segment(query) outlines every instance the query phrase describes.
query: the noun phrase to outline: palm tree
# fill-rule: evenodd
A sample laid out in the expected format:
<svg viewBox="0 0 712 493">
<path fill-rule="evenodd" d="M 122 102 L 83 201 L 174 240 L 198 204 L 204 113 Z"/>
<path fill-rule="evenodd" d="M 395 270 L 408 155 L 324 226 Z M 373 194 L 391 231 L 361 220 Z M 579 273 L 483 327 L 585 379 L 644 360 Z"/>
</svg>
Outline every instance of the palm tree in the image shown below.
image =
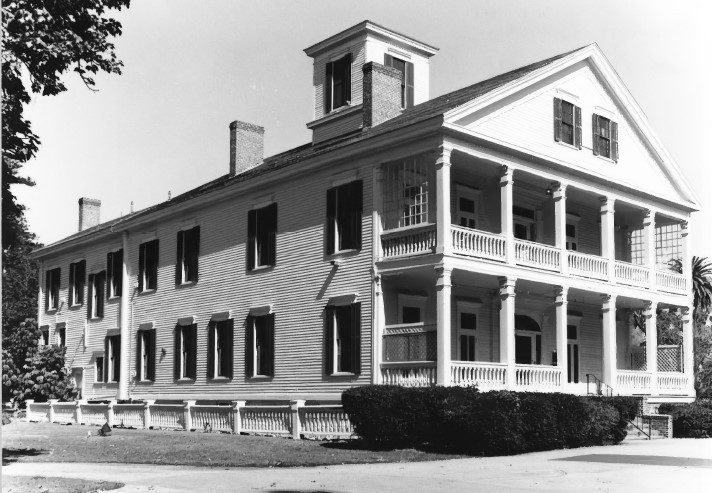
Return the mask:
<svg viewBox="0 0 712 493">
<path fill-rule="evenodd" d="M 695 312 L 700 312 L 708 310 L 712 305 L 712 263 L 707 261 L 706 257 L 702 258 L 693 255 L 692 264 L 692 268 L 693 300 Z"/>
</svg>

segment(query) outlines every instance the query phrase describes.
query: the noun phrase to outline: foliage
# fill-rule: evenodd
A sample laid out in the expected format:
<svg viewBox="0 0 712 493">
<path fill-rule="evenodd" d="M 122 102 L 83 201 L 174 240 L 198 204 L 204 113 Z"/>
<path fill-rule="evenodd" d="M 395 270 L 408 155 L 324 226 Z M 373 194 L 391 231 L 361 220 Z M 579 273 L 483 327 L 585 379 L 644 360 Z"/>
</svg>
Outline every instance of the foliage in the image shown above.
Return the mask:
<svg viewBox="0 0 712 493">
<path fill-rule="evenodd" d="M 707 257 L 703 258 L 694 256 L 692 262 L 692 278 L 694 307 L 695 311 L 708 311 L 712 306 L 712 263 L 707 261 Z"/>
<path fill-rule="evenodd" d="M 3 347 L 2 351 L 3 363 L 2 383 L 3 385 L 2 396 L 3 403 L 17 398 L 23 394 L 23 378 L 26 360 L 33 357 L 37 350 L 41 333 L 34 320 L 29 319 L 8 330 L 3 329 Z"/>
<path fill-rule="evenodd" d="M 664 404 L 660 406 L 658 413 L 671 415 L 673 420 L 673 437 L 678 438 L 701 438 L 712 437 L 712 409 L 709 404 L 702 402 L 695 402 L 690 404 Z"/>
<path fill-rule="evenodd" d="M 18 234 L 20 240 L 3 251 L 2 294 L 2 335 L 6 336 L 8 331 L 18 326 L 27 319 L 35 317 L 38 309 L 37 303 L 39 286 L 38 276 L 39 272 L 38 262 L 30 258 L 31 251 L 40 246 L 34 242 L 34 235 L 27 233 L 24 221 L 19 226 Z"/>
<path fill-rule="evenodd" d="M 121 63 L 116 57 L 113 44 L 108 40 L 121 34 L 121 23 L 106 16 L 108 10 L 127 8 L 130 0 L 86 0 L 68 1 L 17 0 L 4 2 L 2 9 L 2 37 L 3 41 L 2 62 L 2 133 L 3 137 L 2 156 L 2 208 L 3 212 L 2 227 L 3 250 L 15 244 L 22 231 L 24 207 L 17 203 L 10 186 L 15 184 L 34 185 L 31 179 L 19 175 L 20 167 L 34 156 L 40 143 L 39 138 L 31 129 L 31 124 L 23 114 L 24 106 L 31 101 L 30 92 L 43 95 L 56 95 L 67 90 L 61 76 L 70 70 L 78 74 L 88 88 L 95 91 L 94 75 L 100 72 L 120 74 Z"/>
<path fill-rule="evenodd" d="M 710 316 L 709 310 L 703 311 L 699 310 L 695 312 L 694 323 L 695 330 L 694 337 L 694 359 L 695 389 L 698 398 L 712 398 L 712 327 L 706 323 Z"/>
<path fill-rule="evenodd" d="M 677 311 L 671 310 L 660 310 L 657 314 L 657 339 L 658 345 L 680 345 L 683 343 L 682 322 L 682 317 Z"/>
<path fill-rule="evenodd" d="M 33 356 L 27 358 L 24 373 L 22 377 L 22 391 L 17 397 L 20 403 L 32 398 L 37 402 L 44 402 L 50 399 L 58 399 L 62 401 L 71 401 L 77 397 L 78 391 L 70 382 L 69 370 L 65 365 L 65 359 L 66 347 L 48 345 L 39 347 Z"/>
<path fill-rule="evenodd" d="M 346 390 L 342 396 L 342 402 L 357 434 L 371 446 L 383 448 L 402 448 L 413 447 L 479 455 L 505 455 L 532 451 L 600 444 L 620 441 L 625 435 L 625 427 L 620 427 L 621 415 L 616 407 L 618 403 L 604 399 L 592 399 L 557 393 L 537 393 L 501 391 L 481 393 L 475 388 L 447 387 L 409 388 L 393 386 L 364 386 Z"/>
</svg>

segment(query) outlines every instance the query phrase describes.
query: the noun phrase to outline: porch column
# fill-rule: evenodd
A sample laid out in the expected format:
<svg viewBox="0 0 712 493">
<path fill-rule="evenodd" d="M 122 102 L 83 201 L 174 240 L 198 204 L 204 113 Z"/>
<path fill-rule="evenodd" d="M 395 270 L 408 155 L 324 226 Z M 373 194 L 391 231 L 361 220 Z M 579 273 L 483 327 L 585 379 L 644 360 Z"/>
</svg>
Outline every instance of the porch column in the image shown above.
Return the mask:
<svg viewBox="0 0 712 493">
<path fill-rule="evenodd" d="M 132 367 L 130 355 L 131 339 L 129 321 L 129 307 L 131 291 L 130 286 L 128 261 L 129 263 L 129 251 L 128 234 L 125 230 L 122 235 L 123 260 L 121 273 L 122 279 L 119 320 L 120 332 L 120 371 L 117 395 L 117 400 L 125 400 L 129 398 L 129 392 L 130 376 Z"/>
<path fill-rule="evenodd" d="M 565 275 L 568 274 L 568 253 L 566 247 L 566 190 L 567 186 L 565 184 L 557 183 L 554 188 L 553 197 L 555 208 L 555 244 L 556 248 L 560 249 L 561 261 L 561 273 Z"/>
<path fill-rule="evenodd" d="M 650 271 L 649 286 L 651 290 L 656 290 L 656 258 L 655 235 L 655 212 L 648 209 L 645 209 L 643 218 L 645 262 Z"/>
<path fill-rule="evenodd" d="M 436 169 L 436 182 L 437 190 L 436 194 L 437 224 L 437 245 L 436 252 L 444 255 L 448 255 L 452 253 L 452 242 L 450 230 L 451 222 L 451 188 L 450 169 L 451 165 L 450 160 L 451 149 L 442 146 L 435 165 Z"/>
<path fill-rule="evenodd" d="M 499 292 L 501 304 L 500 311 L 500 363 L 506 364 L 506 389 L 513 389 L 515 381 L 515 290 L 516 278 L 508 277 L 500 277 L 499 280 L 500 287 Z"/>
<path fill-rule="evenodd" d="M 566 286 L 558 286 L 556 289 L 555 301 L 556 321 L 556 340 L 557 366 L 561 371 L 562 386 L 568 383 L 567 377 L 568 361 L 568 335 L 567 330 L 568 322 L 567 318 L 568 292 L 569 288 Z"/>
<path fill-rule="evenodd" d="M 651 388 L 650 390 L 652 395 L 657 395 L 658 368 L 657 359 L 657 348 L 658 344 L 657 339 L 657 319 L 656 315 L 657 307 L 657 302 L 645 301 L 644 313 L 646 328 L 646 370 L 651 376 Z"/>
<path fill-rule="evenodd" d="M 451 365 L 452 355 L 451 324 L 451 278 L 452 268 L 447 266 L 438 266 L 436 270 L 438 277 L 436 282 L 437 298 L 437 385 L 449 386 L 451 382 Z"/>
<path fill-rule="evenodd" d="M 603 354 L 603 370 L 602 381 L 615 389 L 617 384 L 616 379 L 616 319 L 616 302 L 617 296 L 606 294 L 602 296 L 602 310 Z"/>
<path fill-rule="evenodd" d="M 680 226 L 681 252 L 682 272 L 685 278 L 686 285 L 686 290 L 688 293 L 692 291 L 692 260 L 689 251 L 689 239 L 688 221 L 682 221 Z"/>
<path fill-rule="evenodd" d="M 382 277 L 373 271 L 374 296 L 373 311 L 373 347 L 372 362 L 373 366 L 372 375 L 372 384 L 378 384 L 382 383 L 382 379 L 381 366 L 383 358 L 383 332 L 385 325 L 385 314 L 382 285 Z"/>
<path fill-rule="evenodd" d="M 382 227 L 381 216 L 383 213 L 383 201 L 384 179 L 384 169 L 382 165 L 374 169 L 373 182 L 373 198 L 374 204 L 372 216 L 372 222 L 374 257 L 380 260 L 383 256 L 383 252 L 381 239 Z"/>
<path fill-rule="evenodd" d="M 608 197 L 601 197 L 601 253 L 602 257 L 608 261 L 608 280 L 611 281 L 615 279 L 615 250 L 614 227 L 614 206 L 615 200 Z"/>
<path fill-rule="evenodd" d="M 500 170 L 501 171 L 500 184 L 500 192 L 501 202 L 500 206 L 501 220 L 501 234 L 504 238 L 505 242 L 505 258 L 507 263 L 514 264 L 515 260 L 514 232 L 513 219 L 513 168 L 506 166 L 502 166 Z"/>
<path fill-rule="evenodd" d="M 687 379 L 689 392 L 694 394 L 694 374 L 693 331 L 693 326 L 692 315 L 693 311 L 692 307 L 682 307 L 681 310 L 682 314 L 683 344 L 683 372 Z"/>
</svg>

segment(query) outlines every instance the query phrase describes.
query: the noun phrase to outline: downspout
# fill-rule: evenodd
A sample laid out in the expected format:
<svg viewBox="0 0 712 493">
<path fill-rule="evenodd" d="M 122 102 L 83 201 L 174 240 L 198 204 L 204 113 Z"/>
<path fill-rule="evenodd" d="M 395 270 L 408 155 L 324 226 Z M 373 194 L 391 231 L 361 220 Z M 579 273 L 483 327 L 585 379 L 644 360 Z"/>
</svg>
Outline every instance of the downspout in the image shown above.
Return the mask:
<svg viewBox="0 0 712 493">
<path fill-rule="evenodd" d="M 129 256 L 128 245 L 128 231 L 123 231 L 122 236 L 123 259 L 122 266 L 122 285 L 120 303 L 120 313 L 119 317 L 120 321 L 120 372 L 117 399 L 122 400 L 128 400 L 128 395 L 130 372 L 130 345 L 131 339 L 130 335 L 129 314 L 129 296 L 130 288 L 129 283 L 128 260 Z"/>
</svg>

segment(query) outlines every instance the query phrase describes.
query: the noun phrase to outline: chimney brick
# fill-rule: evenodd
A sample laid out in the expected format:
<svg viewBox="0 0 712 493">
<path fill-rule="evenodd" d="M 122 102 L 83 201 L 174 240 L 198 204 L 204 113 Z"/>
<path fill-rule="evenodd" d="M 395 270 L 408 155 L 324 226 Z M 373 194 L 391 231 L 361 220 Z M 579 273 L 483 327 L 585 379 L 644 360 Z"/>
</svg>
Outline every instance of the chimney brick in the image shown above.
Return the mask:
<svg viewBox="0 0 712 493">
<path fill-rule="evenodd" d="M 373 127 L 401 114 L 401 87 L 402 73 L 395 68 L 387 67 L 375 62 L 368 62 L 363 67 L 363 127 Z"/>
<path fill-rule="evenodd" d="M 86 198 L 80 198 L 78 202 L 79 204 L 79 223 L 78 227 L 80 231 L 96 226 L 100 223 L 100 211 L 101 201 L 96 199 Z"/>
<path fill-rule="evenodd" d="M 230 125 L 230 176 L 234 176 L 242 173 L 256 166 L 262 162 L 264 157 L 263 151 L 264 135 L 264 128 L 256 125 L 238 121 L 233 121 Z"/>
</svg>

